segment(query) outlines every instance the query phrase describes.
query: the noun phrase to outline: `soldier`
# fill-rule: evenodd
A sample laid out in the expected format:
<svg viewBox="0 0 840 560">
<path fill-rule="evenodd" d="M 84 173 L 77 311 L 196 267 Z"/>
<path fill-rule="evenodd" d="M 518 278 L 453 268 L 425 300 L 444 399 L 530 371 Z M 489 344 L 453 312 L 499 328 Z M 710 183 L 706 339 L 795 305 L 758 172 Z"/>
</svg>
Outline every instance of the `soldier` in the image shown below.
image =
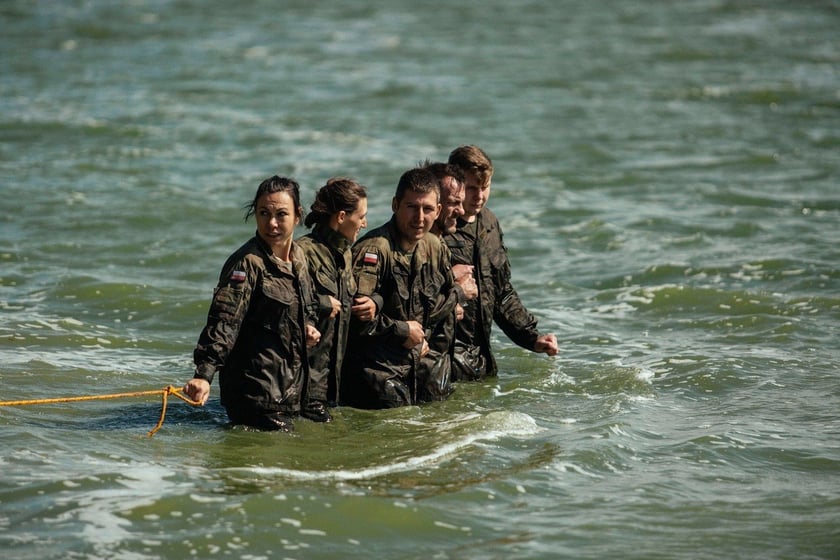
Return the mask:
<svg viewBox="0 0 840 560">
<path fill-rule="evenodd" d="M 556 337 L 552 334 L 540 334 L 537 328 L 537 320 L 526 308 L 512 285 L 509 259 L 503 241 L 503 234 L 497 218 L 486 206 L 489 197 L 493 170 L 492 162 L 485 152 L 476 146 L 468 145 L 458 147 L 449 154 L 448 163 L 458 167 L 464 172 L 465 184 L 464 215 L 458 219 L 456 231 L 444 238 L 452 254 L 453 263 L 472 265 L 479 294 L 477 300 L 465 308 L 464 318 L 457 323 L 453 376 L 454 380 L 477 380 L 497 375 L 497 365 L 491 350 L 490 337 L 492 325 L 494 321 L 514 343 L 528 350 L 554 356 L 558 350 Z"/>
<path fill-rule="evenodd" d="M 453 315 L 459 292 L 452 275 L 449 255 L 444 245 L 430 230 L 440 211 L 438 180 L 427 169 L 415 168 L 404 173 L 400 178 L 392 204 L 393 216 L 388 222 L 366 234 L 353 246 L 354 272 L 359 296 L 380 297 L 383 302 L 375 321 L 363 324 L 354 317 L 351 321 L 351 339 L 342 374 L 342 403 L 359 408 L 389 408 L 414 404 L 425 400 L 444 399 L 451 391 L 448 367 L 442 372 L 432 372 L 420 362 L 429 354 L 432 363 L 437 362 L 433 353 L 441 351 L 429 342 L 436 340 L 438 329 L 445 328 L 448 316 Z M 431 374 L 439 375 L 436 379 L 428 379 Z"/>
<path fill-rule="evenodd" d="M 264 430 L 293 431 L 293 417 L 300 413 L 309 383 L 309 369 L 307 349 L 318 342 L 320 334 L 314 325 L 317 319 L 313 291 L 303 252 L 293 241 L 293 233 L 302 216 L 298 183 L 290 179 L 274 176 L 261 183 L 252 202 L 247 207 L 246 218 L 256 215 L 257 229 L 256 235 L 231 255 L 223 266 L 210 308 L 206 325 L 200 335 L 194 354 L 195 376 L 185 384 L 184 391 L 190 398 L 203 404 L 209 395 L 211 381 L 219 374 L 221 401 L 233 423 Z"/>
<path fill-rule="evenodd" d="M 327 408 L 339 402 L 340 375 L 347 342 L 351 313 L 363 321 L 371 321 L 376 315 L 376 303 L 369 297 L 356 297 L 356 285 L 352 270 L 352 254 L 350 249 L 361 229 L 367 227 L 367 194 L 364 186 L 349 178 L 332 178 L 318 191 L 305 220 L 305 225 L 312 228 L 311 232 L 297 240 L 297 244 L 304 250 L 319 302 L 319 320 L 317 327 L 321 334 L 320 342 L 309 352 L 312 382 L 308 394 L 309 398 L 302 411 L 302 415 L 315 421 L 328 422 L 332 419 Z"/>
</svg>

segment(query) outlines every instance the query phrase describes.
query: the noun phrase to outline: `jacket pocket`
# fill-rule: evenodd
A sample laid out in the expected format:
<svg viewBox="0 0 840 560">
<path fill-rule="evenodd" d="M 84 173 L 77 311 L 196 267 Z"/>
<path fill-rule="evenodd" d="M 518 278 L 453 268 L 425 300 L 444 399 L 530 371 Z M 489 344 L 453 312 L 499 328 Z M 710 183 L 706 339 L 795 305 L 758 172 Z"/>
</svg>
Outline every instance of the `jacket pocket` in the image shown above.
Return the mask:
<svg viewBox="0 0 840 560">
<path fill-rule="evenodd" d="M 259 321 L 264 328 L 276 332 L 288 332 L 287 322 L 291 319 L 291 308 L 295 298 L 295 294 L 286 289 L 282 286 L 272 283 L 267 282 L 262 284 L 261 289 L 261 300 L 258 304 Z"/>
<path fill-rule="evenodd" d="M 329 274 L 323 270 L 319 270 L 314 278 L 317 293 L 323 295 L 329 295 L 338 298 L 338 286 L 336 280 Z"/>
</svg>

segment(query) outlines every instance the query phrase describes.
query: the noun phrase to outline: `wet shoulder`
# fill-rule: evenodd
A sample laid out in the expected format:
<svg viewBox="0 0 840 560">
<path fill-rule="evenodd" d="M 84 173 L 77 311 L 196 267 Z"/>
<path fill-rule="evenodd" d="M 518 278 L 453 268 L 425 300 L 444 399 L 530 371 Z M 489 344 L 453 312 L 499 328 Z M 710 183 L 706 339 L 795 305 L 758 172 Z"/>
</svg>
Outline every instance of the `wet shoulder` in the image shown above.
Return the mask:
<svg viewBox="0 0 840 560">
<path fill-rule="evenodd" d="M 300 248 L 307 260 L 317 263 L 327 263 L 331 261 L 331 249 L 324 243 L 316 238 L 310 233 L 295 240 L 294 245 Z"/>
<path fill-rule="evenodd" d="M 501 231 L 500 223 L 497 217 L 490 209 L 485 207 L 479 212 L 481 227 L 486 231 L 493 230 L 497 230 Z"/>
<path fill-rule="evenodd" d="M 387 224 L 369 231 L 354 244 L 352 250 L 354 255 L 358 255 L 360 251 L 374 249 L 381 253 L 386 253 L 391 251 L 392 241 Z"/>
</svg>

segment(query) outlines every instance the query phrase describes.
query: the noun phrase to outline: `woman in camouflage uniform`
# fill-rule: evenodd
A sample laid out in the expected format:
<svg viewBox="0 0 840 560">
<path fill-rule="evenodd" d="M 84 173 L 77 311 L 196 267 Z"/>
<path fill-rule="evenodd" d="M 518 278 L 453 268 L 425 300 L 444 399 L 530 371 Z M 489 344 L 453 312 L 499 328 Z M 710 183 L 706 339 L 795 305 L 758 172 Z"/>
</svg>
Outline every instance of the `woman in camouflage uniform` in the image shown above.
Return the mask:
<svg viewBox="0 0 840 560">
<path fill-rule="evenodd" d="M 204 403 L 208 399 L 211 380 L 219 373 L 221 400 L 232 423 L 267 430 L 292 431 L 292 418 L 300 413 L 309 383 L 308 347 L 318 343 L 320 334 L 314 326 L 316 319 L 313 288 L 302 250 L 292 242 L 294 229 L 302 217 L 298 184 L 290 179 L 274 176 L 261 183 L 252 202 L 247 207 L 246 219 L 253 215 L 257 222 L 257 234 L 231 255 L 223 266 L 210 308 L 207 321 L 194 351 L 195 375 L 184 387 L 184 392 L 194 400 Z"/>
<path fill-rule="evenodd" d="M 333 178 L 320 188 L 305 220 L 305 226 L 313 228 L 310 233 L 298 239 L 297 244 L 304 250 L 319 302 L 319 320 L 317 327 L 321 334 L 320 342 L 310 351 L 311 382 L 308 403 L 304 405 L 303 415 L 315 421 L 328 422 L 331 418 L 326 406 L 335 406 L 339 400 L 340 374 L 347 343 L 349 325 L 352 314 L 362 321 L 370 321 L 375 317 L 377 306 L 370 297 L 356 297 L 356 283 L 353 275 L 351 247 L 361 229 L 367 226 L 367 194 L 364 186 L 348 178 Z"/>
</svg>

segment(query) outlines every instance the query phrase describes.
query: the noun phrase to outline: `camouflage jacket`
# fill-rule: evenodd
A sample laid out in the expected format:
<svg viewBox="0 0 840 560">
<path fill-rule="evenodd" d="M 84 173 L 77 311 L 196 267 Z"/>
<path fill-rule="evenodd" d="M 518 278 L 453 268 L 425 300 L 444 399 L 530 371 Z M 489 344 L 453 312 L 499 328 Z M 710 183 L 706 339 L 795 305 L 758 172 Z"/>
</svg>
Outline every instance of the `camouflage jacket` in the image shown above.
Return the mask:
<svg viewBox="0 0 840 560">
<path fill-rule="evenodd" d="M 305 253 L 310 276 L 313 280 L 318 300 L 318 322 L 316 326 L 321 334 L 320 342 L 309 351 L 311 374 L 310 398 L 335 403 L 339 401 L 340 374 L 345 353 L 353 299 L 356 293 L 356 284 L 352 269 L 351 243 L 342 235 L 327 226 L 316 225 L 310 233 L 298 239 L 297 244 Z M 341 310 L 335 317 L 330 318 L 332 307 L 330 295 L 341 302 Z"/>
<path fill-rule="evenodd" d="M 474 274 L 479 292 L 478 298 L 465 305 L 465 316 L 456 326 L 456 361 L 460 366 L 467 362 L 467 367 L 454 367 L 455 380 L 479 379 L 497 375 L 497 366 L 491 350 L 490 340 L 491 328 L 494 321 L 513 342 L 526 349 L 532 350 L 539 335 L 536 319 L 526 308 L 511 283 L 511 272 L 507 250 L 503 242 L 503 234 L 497 218 L 489 209 L 483 208 L 472 224 L 459 219 L 456 233 L 443 237 L 452 255 L 452 264 L 474 265 Z"/>
<path fill-rule="evenodd" d="M 430 233 L 420 240 L 412 253 L 406 253 L 400 248 L 394 219 L 363 236 L 353 247 L 353 268 L 359 295 L 379 297 L 382 305 L 375 321 L 361 323 L 354 318 L 351 322 L 351 341 L 345 361 L 342 392 L 346 404 L 362 408 L 389 408 L 444 397 L 451 392 L 448 366 L 436 370 L 437 379 L 428 378 L 436 359 L 449 352 L 454 336 L 454 306 L 464 294 L 454 282 L 451 269 L 451 256 L 439 238 Z M 403 348 L 409 332 L 407 323 L 410 319 L 423 325 L 430 348 L 430 355 L 421 361 L 418 348 Z"/>
<path fill-rule="evenodd" d="M 295 243 L 292 248 L 292 263 L 283 263 L 271 255 L 269 247 L 256 235 L 229 257 L 222 269 L 209 311 L 206 325 L 202 331 L 194 352 L 195 376 L 210 381 L 219 373 L 221 401 L 226 408 L 248 413 L 279 412 L 293 414 L 299 411 L 308 386 L 309 370 L 305 336 L 305 323 L 316 324 L 316 303 L 303 252 Z"/>
</svg>

